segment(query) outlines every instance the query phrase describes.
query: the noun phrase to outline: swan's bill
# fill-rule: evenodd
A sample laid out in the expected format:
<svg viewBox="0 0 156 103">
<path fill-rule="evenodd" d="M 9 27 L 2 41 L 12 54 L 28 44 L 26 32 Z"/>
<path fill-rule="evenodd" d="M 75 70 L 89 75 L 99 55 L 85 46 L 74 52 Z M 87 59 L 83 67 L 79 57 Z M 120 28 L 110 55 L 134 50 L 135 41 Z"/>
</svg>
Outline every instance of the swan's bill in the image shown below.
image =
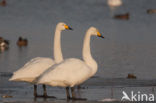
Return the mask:
<svg viewBox="0 0 156 103">
<path fill-rule="evenodd" d="M 66 25 L 65 24 L 65 29 L 69 30 L 73 30 L 70 26 Z"/>
<path fill-rule="evenodd" d="M 97 31 L 97 36 L 103 38 L 104 38 L 104 35 L 103 37 L 99 31 Z"/>
</svg>

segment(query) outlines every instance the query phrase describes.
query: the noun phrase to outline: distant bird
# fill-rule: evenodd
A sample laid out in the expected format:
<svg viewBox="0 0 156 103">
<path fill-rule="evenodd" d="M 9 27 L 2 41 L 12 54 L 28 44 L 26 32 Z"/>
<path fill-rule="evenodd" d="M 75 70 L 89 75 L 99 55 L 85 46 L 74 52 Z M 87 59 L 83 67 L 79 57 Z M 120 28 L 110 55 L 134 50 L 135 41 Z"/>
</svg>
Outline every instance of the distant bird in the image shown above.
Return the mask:
<svg viewBox="0 0 156 103">
<path fill-rule="evenodd" d="M 128 20 L 129 18 L 129 13 L 124 13 L 126 14 L 119 14 L 114 16 L 115 19 Z"/>
<path fill-rule="evenodd" d="M 2 0 L 0 3 L 0 6 L 6 6 L 6 0 Z"/>
<path fill-rule="evenodd" d="M 4 39 L 5 38 L 0 37 L 0 47 L 7 48 L 9 47 L 9 41 Z"/>
<path fill-rule="evenodd" d="M 148 9 L 147 12 L 148 14 L 152 14 L 156 13 L 156 9 Z"/>
<path fill-rule="evenodd" d="M 20 36 L 17 42 L 17 44 L 19 47 L 26 46 L 28 45 L 28 41 L 25 37 L 25 39 L 21 37 Z"/>
<path fill-rule="evenodd" d="M 137 78 L 134 74 L 130 74 L 130 72 L 127 77 L 127 79 L 136 79 Z"/>
<path fill-rule="evenodd" d="M 121 5 L 122 5 L 122 0 L 107 0 L 107 4 L 111 7 L 117 7 Z"/>
<path fill-rule="evenodd" d="M 130 74 L 130 72 L 127 77 L 127 79 L 136 79 L 137 78 L 134 74 Z"/>
<path fill-rule="evenodd" d="M 37 78 L 36 82 L 40 84 L 44 84 L 52 86 L 55 86 L 66 87 L 66 91 L 67 99 L 71 99 L 78 100 L 83 98 L 76 98 L 75 92 L 74 91 L 74 87 L 81 84 L 93 76 L 94 76 L 97 71 L 98 67 L 97 63 L 96 62 L 93 58 L 91 54 L 90 47 L 90 42 L 91 36 L 97 36 L 103 38 L 104 38 L 100 33 L 95 27 L 90 27 L 87 31 L 85 37 L 84 36 L 83 50 L 82 52 L 83 56 L 83 60 L 82 60 L 75 58 L 70 58 L 63 61 L 56 65 L 52 66 Z M 72 98 L 70 97 L 69 88 L 71 86 Z"/>
</svg>

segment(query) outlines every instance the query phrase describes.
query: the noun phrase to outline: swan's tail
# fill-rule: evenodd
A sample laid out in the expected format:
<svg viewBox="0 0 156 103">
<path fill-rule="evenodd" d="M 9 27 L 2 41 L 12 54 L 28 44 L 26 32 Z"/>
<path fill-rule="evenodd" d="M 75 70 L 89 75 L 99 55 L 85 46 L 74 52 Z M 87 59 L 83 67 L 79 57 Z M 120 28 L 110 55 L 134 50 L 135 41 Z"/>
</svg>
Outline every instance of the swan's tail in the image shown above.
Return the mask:
<svg viewBox="0 0 156 103">
<path fill-rule="evenodd" d="M 9 81 L 13 81 L 15 79 L 11 77 L 9 80 Z"/>
<path fill-rule="evenodd" d="M 15 75 L 14 75 L 8 80 L 10 81 L 23 82 L 28 82 L 33 83 L 31 82 L 35 79 L 33 78 L 29 77 L 31 78 L 23 77 L 19 77 Z"/>
<path fill-rule="evenodd" d="M 14 81 L 15 79 L 14 72 L 13 75 L 10 79 L 9 77 L 9 81 Z"/>
</svg>

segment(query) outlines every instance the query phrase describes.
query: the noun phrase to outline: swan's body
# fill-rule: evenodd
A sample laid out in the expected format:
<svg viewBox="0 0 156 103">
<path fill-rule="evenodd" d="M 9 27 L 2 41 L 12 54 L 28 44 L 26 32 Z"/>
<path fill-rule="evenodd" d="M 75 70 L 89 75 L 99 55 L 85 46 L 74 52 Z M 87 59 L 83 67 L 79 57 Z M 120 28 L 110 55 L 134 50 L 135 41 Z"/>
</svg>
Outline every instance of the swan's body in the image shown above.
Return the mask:
<svg viewBox="0 0 156 103">
<path fill-rule="evenodd" d="M 61 36 L 61 31 L 65 30 L 66 29 L 72 30 L 71 29 L 71 28 L 64 23 L 58 23 L 56 27 L 55 35 L 54 40 L 54 60 L 50 58 L 40 57 L 35 58 L 31 60 L 27 63 L 21 68 L 15 72 L 14 72 L 12 77 L 8 80 L 13 81 L 22 81 L 31 83 L 36 84 L 33 81 L 46 70 L 51 66 L 62 61 L 63 59 L 61 48 L 61 40 L 60 42 Z M 34 85 L 34 88 L 36 88 L 38 87 Z M 35 95 L 36 97 L 36 92 Z M 35 89 L 34 91 L 36 91 Z M 45 86 L 44 87 L 45 89 Z"/>
<path fill-rule="evenodd" d="M 97 35 L 101 37 L 102 37 L 101 35 L 96 28 L 92 27 L 87 31 L 87 32 L 84 39 L 83 50 L 83 60 L 78 59 L 74 58 L 67 59 L 60 63 L 51 67 L 40 76 L 39 77 L 37 81 L 40 84 L 46 84 L 52 86 L 70 87 L 73 87 L 82 83 L 87 80 L 96 73 L 97 69 L 97 65 L 96 61 L 92 58 L 90 51 L 90 39 L 91 35 Z M 68 99 L 68 96 L 67 97 Z"/>
<path fill-rule="evenodd" d="M 13 77 L 9 80 L 14 81 L 21 81 L 33 83 L 33 82 L 35 79 L 36 78 L 51 66 L 55 64 L 55 61 L 50 58 L 41 57 L 37 57 L 33 59 L 28 62 L 21 68 L 15 72 L 14 73 Z"/>
<path fill-rule="evenodd" d="M 69 87 L 67 86 L 72 87 L 73 87 L 73 86 L 81 84 L 83 82 L 91 76 L 92 72 L 92 68 L 91 68 L 87 65 L 81 60 L 79 59 L 72 58 L 68 59 L 64 60 L 65 61 L 57 65 L 53 66 L 48 70 L 40 76 L 39 83 L 54 86 Z M 54 69 L 54 70 L 51 69 L 55 68 Z"/>
</svg>

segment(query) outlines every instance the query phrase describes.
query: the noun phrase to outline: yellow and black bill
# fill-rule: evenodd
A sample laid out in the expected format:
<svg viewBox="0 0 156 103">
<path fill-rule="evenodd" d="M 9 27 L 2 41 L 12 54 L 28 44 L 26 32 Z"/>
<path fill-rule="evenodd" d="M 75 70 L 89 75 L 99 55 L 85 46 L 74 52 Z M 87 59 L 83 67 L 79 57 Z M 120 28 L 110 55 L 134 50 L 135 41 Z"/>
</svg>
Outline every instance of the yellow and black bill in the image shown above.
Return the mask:
<svg viewBox="0 0 156 103">
<path fill-rule="evenodd" d="M 101 34 L 98 30 L 97 32 L 97 36 L 103 38 L 105 37 L 102 35 Z"/>
<path fill-rule="evenodd" d="M 65 29 L 69 30 L 73 30 L 70 26 L 66 25 L 65 24 Z"/>
</svg>

